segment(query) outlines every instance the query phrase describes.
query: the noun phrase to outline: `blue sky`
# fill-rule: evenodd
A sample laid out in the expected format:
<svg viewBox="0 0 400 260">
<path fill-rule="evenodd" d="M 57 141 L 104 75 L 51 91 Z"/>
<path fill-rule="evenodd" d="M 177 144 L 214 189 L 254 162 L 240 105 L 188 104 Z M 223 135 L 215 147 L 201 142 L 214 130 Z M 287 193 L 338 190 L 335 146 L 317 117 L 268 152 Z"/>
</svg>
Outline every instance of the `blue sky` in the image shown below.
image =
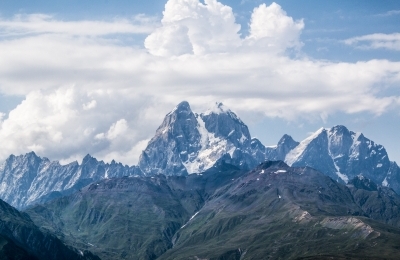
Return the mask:
<svg viewBox="0 0 400 260">
<path fill-rule="evenodd" d="M 385 146 L 391 159 L 400 162 L 399 138 L 400 122 L 400 30 L 400 1 L 300 1 L 263 1 L 221 1 L 213 7 L 202 1 L 191 12 L 201 18 L 185 21 L 184 7 L 195 0 L 180 1 L 170 0 L 167 15 L 163 15 L 167 1 L 0 1 L 0 57 L 0 104 L 1 120 L 0 141 L 4 144 L 1 160 L 11 153 L 17 154 L 35 150 L 40 155 L 66 162 L 81 158 L 87 153 L 108 161 L 114 158 L 128 164 L 133 164 L 165 114 L 181 100 L 188 100 L 195 111 L 201 112 L 214 101 L 221 101 L 233 110 L 249 125 L 250 131 L 267 145 L 274 145 L 285 132 L 300 141 L 319 128 L 341 124 L 356 132 L 362 132 L 369 138 Z M 271 29 L 269 23 L 282 24 L 279 30 Z M 258 12 L 258 20 L 252 18 L 255 8 Z"/>
</svg>

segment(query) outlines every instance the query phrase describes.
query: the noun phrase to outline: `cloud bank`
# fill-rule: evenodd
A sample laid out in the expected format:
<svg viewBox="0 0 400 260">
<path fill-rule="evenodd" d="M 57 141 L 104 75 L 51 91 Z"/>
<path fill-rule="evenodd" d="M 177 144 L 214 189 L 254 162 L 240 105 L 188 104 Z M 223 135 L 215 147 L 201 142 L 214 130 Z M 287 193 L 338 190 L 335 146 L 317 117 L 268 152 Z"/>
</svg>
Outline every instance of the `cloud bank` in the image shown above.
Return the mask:
<svg viewBox="0 0 400 260">
<path fill-rule="evenodd" d="M 142 16 L 135 20 L 95 21 L 60 21 L 53 17 L 38 14 L 0 21 L 0 90 L 3 95 L 23 95 L 26 99 L 9 113 L 2 113 L 0 117 L 0 159 L 4 160 L 10 153 L 19 154 L 33 150 L 41 155 L 66 162 L 76 159 L 80 160 L 86 153 L 107 161 L 113 159 L 128 164 L 135 164 L 141 152 L 166 113 L 182 100 L 188 100 L 195 109 L 200 111 L 215 101 L 221 101 L 239 114 L 249 112 L 262 114 L 269 117 L 280 117 L 288 120 L 318 118 L 341 112 L 352 114 L 364 112 L 377 115 L 399 108 L 400 63 L 383 60 L 375 60 L 353 63 L 321 61 L 306 57 L 301 52 L 302 43 L 300 37 L 305 25 L 302 20 L 295 21 L 276 3 L 269 5 L 262 4 L 254 9 L 249 22 L 249 33 L 245 36 L 239 35 L 240 25 L 236 23 L 233 9 L 215 0 L 168 0 L 160 23 Z M 130 46 L 123 43 L 123 38 L 148 33 L 144 46 Z"/>
</svg>

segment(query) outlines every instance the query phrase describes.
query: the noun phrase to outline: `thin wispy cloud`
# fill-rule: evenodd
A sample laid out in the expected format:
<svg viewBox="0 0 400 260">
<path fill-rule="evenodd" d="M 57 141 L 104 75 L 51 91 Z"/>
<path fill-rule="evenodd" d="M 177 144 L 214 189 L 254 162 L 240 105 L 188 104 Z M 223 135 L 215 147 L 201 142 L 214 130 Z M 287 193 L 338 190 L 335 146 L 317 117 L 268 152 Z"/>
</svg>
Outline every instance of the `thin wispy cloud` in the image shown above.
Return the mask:
<svg viewBox="0 0 400 260">
<path fill-rule="evenodd" d="M 27 34 L 39 34 L 48 33 L 87 36 L 101 36 L 113 34 L 150 34 L 158 24 L 148 16 L 147 18 L 143 15 L 138 15 L 130 19 L 116 19 L 112 21 L 61 21 L 50 15 L 42 14 L 31 14 L 29 15 L 17 15 L 12 19 L 8 20 L 0 19 L 0 32 L 2 36 L 11 36 Z"/>
<path fill-rule="evenodd" d="M 391 50 L 400 51 L 400 33 L 386 34 L 379 33 L 375 34 L 371 34 L 347 39 L 344 42 L 345 44 L 354 46 L 361 49 L 386 49 Z"/>
<path fill-rule="evenodd" d="M 392 10 L 387 12 L 374 15 L 374 16 L 381 17 L 387 17 L 396 15 L 400 15 L 400 10 Z"/>
</svg>

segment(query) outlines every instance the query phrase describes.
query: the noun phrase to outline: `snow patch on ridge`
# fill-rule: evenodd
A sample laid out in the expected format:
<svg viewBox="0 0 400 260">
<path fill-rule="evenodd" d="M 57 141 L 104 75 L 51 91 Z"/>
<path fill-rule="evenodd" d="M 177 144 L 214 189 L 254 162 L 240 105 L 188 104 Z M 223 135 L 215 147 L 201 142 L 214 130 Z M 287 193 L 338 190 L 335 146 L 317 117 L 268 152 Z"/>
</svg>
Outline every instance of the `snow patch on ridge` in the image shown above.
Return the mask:
<svg viewBox="0 0 400 260">
<path fill-rule="evenodd" d="M 348 183 L 349 179 L 347 175 L 343 174 L 338 171 L 336 173 L 338 177 L 342 179 L 345 183 Z M 337 168 L 336 168 L 337 170 L 339 169 Z M 337 167 L 336 164 L 335 166 Z"/>
<path fill-rule="evenodd" d="M 188 222 L 183 225 L 180 229 L 184 228 L 186 225 L 187 227 L 187 225 L 192 219 L 196 217 L 199 212 L 199 211 L 195 213 L 188 221 Z"/>
<path fill-rule="evenodd" d="M 359 157 L 359 153 L 358 148 L 361 143 L 362 142 L 358 140 L 361 135 L 361 133 L 359 132 L 352 134 L 353 143 L 351 147 L 350 148 L 351 154 L 349 156 L 350 158 L 357 159 Z"/>
<path fill-rule="evenodd" d="M 346 183 L 348 183 L 349 179 L 347 175 L 340 172 L 340 168 L 337 165 L 335 161 L 335 158 L 338 158 L 344 156 L 341 154 L 339 155 L 334 158 L 334 157 L 331 152 L 331 143 L 338 144 L 342 141 L 341 140 L 336 134 L 336 132 L 335 132 L 331 134 L 331 132 L 330 130 L 328 136 L 327 134 L 328 140 L 328 151 L 329 155 L 332 159 L 332 161 L 336 170 L 336 175 Z"/>
<path fill-rule="evenodd" d="M 284 161 L 286 161 L 284 162 L 290 166 L 291 166 L 297 161 L 301 158 L 305 150 L 311 142 L 321 134 L 321 133 L 326 130 L 323 128 L 321 128 L 318 130 L 313 134 L 309 137 L 304 140 L 297 146 L 287 154 Z"/>
<path fill-rule="evenodd" d="M 205 112 L 204 111 L 204 115 L 217 114 L 227 113 L 230 112 L 230 109 L 229 109 L 221 103 L 220 102 L 216 102 L 214 105 Z"/>
<path fill-rule="evenodd" d="M 386 176 L 382 183 L 382 186 L 387 187 L 389 186 L 387 179 L 387 178 Z"/>
<path fill-rule="evenodd" d="M 199 173 L 212 167 L 216 161 L 224 155 L 224 154 L 229 153 L 232 155 L 235 149 L 232 144 L 228 144 L 228 141 L 215 136 L 213 133 L 208 132 L 205 126 L 205 123 L 201 117 L 201 116 L 196 114 L 197 123 L 197 129 L 201 136 L 200 141 L 200 149 L 195 156 L 189 156 L 189 159 L 185 162 L 183 164 L 189 174 Z"/>
</svg>

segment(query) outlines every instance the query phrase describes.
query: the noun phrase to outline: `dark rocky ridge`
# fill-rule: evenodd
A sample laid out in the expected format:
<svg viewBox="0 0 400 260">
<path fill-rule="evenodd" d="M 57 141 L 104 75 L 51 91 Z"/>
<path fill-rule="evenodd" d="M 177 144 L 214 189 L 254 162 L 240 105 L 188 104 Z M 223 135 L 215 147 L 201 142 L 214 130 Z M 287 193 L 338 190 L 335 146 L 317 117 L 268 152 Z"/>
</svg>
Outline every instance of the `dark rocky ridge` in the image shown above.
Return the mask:
<svg viewBox="0 0 400 260">
<path fill-rule="evenodd" d="M 221 187 L 244 173 L 236 167 L 220 162 L 217 167 L 211 169 L 202 175 L 174 176 L 157 175 L 153 177 L 132 177 L 114 178 L 96 182 L 83 189 L 79 192 L 43 205 L 36 206 L 26 211 L 35 221 L 43 227 L 57 234 L 70 244 L 82 250 L 90 250 L 104 259 L 156 259 L 166 251 L 173 246 L 173 236 L 187 221 L 194 214 L 204 205 L 205 200 L 214 193 L 215 189 Z"/>
<path fill-rule="evenodd" d="M 51 233 L 41 230 L 35 225 L 27 214 L 20 212 L 3 201 L 0 200 L 0 239 L 2 246 L 0 249 L 0 259 L 50 259 L 58 260 L 87 259 L 100 259 L 84 249 L 80 251 L 64 244 L 63 242 Z"/>
</svg>

